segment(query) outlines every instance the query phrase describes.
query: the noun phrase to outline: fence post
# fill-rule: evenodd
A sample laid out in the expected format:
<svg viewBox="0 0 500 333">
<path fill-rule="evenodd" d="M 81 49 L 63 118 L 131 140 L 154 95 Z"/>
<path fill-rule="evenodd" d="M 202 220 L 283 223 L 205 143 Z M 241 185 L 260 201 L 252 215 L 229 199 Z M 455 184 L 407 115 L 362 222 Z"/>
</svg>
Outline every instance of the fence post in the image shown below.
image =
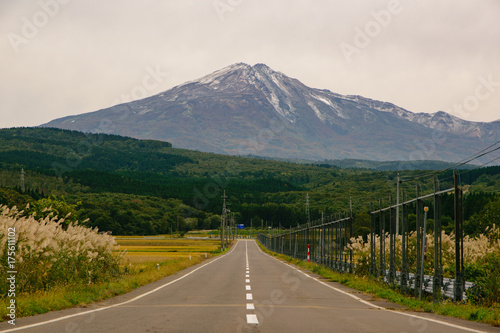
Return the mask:
<svg viewBox="0 0 500 333">
<path fill-rule="evenodd" d="M 310 220 L 307 224 L 306 229 L 306 239 L 305 243 L 307 246 L 307 258 L 309 262 L 309 252 L 310 236 Z"/>
<path fill-rule="evenodd" d="M 348 239 L 348 220 L 345 220 L 347 214 L 344 214 L 344 219 L 343 223 L 344 227 L 344 240 L 343 245 L 344 261 L 343 270 L 344 272 L 348 270 L 349 265 L 348 264 L 348 254 L 346 250 L 347 249 Z"/>
<path fill-rule="evenodd" d="M 422 272 L 420 271 L 422 258 L 421 257 L 422 248 L 421 250 L 422 240 L 422 232 L 421 210 L 422 202 L 420 198 L 420 187 L 418 183 L 416 186 L 416 193 L 417 197 L 416 206 L 416 270 L 414 284 L 415 288 L 414 289 L 414 293 L 415 297 L 419 297 L 421 286 L 420 282 L 421 280 L 421 276 Z"/>
<path fill-rule="evenodd" d="M 321 250 L 320 252 L 321 260 L 321 264 L 325 264 L 325 240 L 325 232 L 326 230 L 324 226 L 321 228 L 320 239 L 320 246 Z"/>
<path fill-rule="evenodd" d="M 390 225 L 390 255 L 389 278 L 388 282 L 392 284 L 394 281 L 396 277 L 395 256 L 395 217 L 393 205 L 392 194 L 390 197 L 390 207 L 391 205 L 390 212 L 389 217 L 390 217 L 389 221 Z"/>
<path fill-rule="evenodd" d="M 463 297 L 463 289 L 464 285 L 463 276 L 463 232 L 462 199 L 462 193 L 458 185 L 458 174 L 456 170 L 454 172 L 454 184 L 455 192 L 454 190 L 455 212 L 455 274 L 454 295 L 455 301 L 461 301 Z"/>
<path fill-rule="evenodd" d="M 427 213 L 429 208 L 427 207 L 428 206 L 424 207 L 424 222 L 422 231 L 422 245 L 421 266 L 421 277 L 420 281 L 419 300 L 423 299 L 422 298 L 422 293 L 423 285 L 425 274 L 425 258 L 426 238 L 426 231 L 427 217 Z"/>
<path fill-rule="evenodd" d="M 433 289 L 433 302 L 439 302 L 441 299 L 442 271 L 442 242 L 441 229 L 441 209 L 440 196 L 435 193 L 439 190 L 437 181 L 437 177 L 434 177 L 434 266 Z"/>
<path fill-rule="evenodd" d="M 334 232 L 334 254 L 334 264 L 335 270 L 338 270 L 338 249 L 339 245 L 338 228 L 338 222 L 336 222 L 333 224 Z"/>
<path fill-rule="evenodd" d="M 310 244 L 307 244 L 307 262 L 310 262 Z"/>
<path fill-rule="evenodd" d="M 376 266 L 375 247 L 375 217 L 373 213 L 373 205 L 374 204 L 370 203 L 370 275 L 375 276 L 376 274 Z"/>
<path fill-rule="evenodd" d="M 353 232 L 353 215 L 352 200 L 352 196 L 350 199 L 350 209 L 349 230 L 349 245 L 351 242 L 351 238 L 354 237 Z M 354 273 L 353 253 L 353 252 L 352 248 L 349 248 L 349 260 L 350 264 L 349 271 L 350 273 Z"/>
<path fill-rule="evenodd" d="M 382 279 L 384 282 L 386 273 L 385 256 L 385 222 L 384 215 L 382 209 L 382 199 L 379 199 L 380 217 L 379 223 L 380 227 L 380 231 L 379 235 L 380 239 L 380 255 L 379 253 L 380 258 L 379 275 Z"/>
<path fill-rule="evenodd" d="M 406 194 L 404 190 L 402 192 L 402 199 L 403 203 L 402 210 L 402 228 L 401 232 L 402 236 L 402 269 L 400 282 L 401 284 L 401 289 L 404 293 L 408 291 L 409 270 L 408 255 L 408 213 L 409 215 L 408 208 L 408 204 L 405 204 L 406 200 Z"/>
<path fill-rule="evenodd" d="M 332 251 L 333 247 L 332 248 L 333 242 L 333 238 L 332 233 L 333 227 L 331 223 L 329 226 L 328 224 L 328 243 L 327 241 L 328 247 L 328 266 L 331 268 L 333 268 L 333 255 Z"/>
</svg>

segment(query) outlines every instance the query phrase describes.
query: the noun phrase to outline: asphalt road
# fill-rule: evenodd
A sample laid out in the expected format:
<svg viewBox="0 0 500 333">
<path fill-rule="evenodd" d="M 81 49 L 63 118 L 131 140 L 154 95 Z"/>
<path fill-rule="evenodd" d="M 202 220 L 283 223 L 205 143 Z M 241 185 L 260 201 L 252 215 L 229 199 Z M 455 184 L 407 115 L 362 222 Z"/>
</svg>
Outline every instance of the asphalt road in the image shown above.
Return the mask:
<svg viewBox="0 0 500 333">
<path fill-rule="evenodd" d="M 64 310 L 27 318 L 17 319 L 15 328 L 7 323 L 0 323 L 0 331 L 49 333 L 118 332 L 358 332 L 500 332 L 500 329 L 485 325 L 433 315 L 386 309 L 395 305 L 379 301 L 372 301 L 366 296 L 335 283 L 327 282 L 264 254 L 253 240 L 240 240 L 229 253 L 215 258 L 127 294 L 93 305 L 88 308 Z"/>
</svg>

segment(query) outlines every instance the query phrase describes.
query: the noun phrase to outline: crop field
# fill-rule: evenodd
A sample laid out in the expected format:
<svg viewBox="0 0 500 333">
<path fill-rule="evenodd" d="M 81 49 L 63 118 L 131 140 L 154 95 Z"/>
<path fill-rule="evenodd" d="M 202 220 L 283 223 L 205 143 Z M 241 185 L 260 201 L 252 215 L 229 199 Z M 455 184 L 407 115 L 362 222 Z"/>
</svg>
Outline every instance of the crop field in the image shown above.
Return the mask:
<svg viewBox="0 0 500 333">
<path fill-rule="evenodd" d="M 162 236 L 156 236 L 152 237 L 144 236 L 115 236 L 117 246 L 114 251 L 124 253 L 122 265 L 138 265 L 148 263 L 159 263 L 172 260 L 191 257 L 210 257 L 214 254 L 220 252 L 220 241 L 211 239 L 200 239 L 170 238 Z"/>
</svg>

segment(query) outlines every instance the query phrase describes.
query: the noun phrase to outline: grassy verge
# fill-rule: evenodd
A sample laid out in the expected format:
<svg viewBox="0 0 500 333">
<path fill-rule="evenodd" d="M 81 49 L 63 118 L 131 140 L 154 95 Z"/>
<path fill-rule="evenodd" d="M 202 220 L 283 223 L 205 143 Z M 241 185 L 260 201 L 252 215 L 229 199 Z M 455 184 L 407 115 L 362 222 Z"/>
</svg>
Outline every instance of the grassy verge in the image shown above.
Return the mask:
<svg viewBox="0 0 500 333">
<path fill-rule="evenodd" d="M 30 316 L 73 307 L 84 307 L 91 303 L 109 298 L 129 292 L 141 286 L 151 283 L 167 276 L 173 275 L 182 270 L 199 263 L 205 260 L 205 254 L 198 254 L 188 257 L 169 258 L 157 264 L 157 262 L 146 262 L 142 261 L 135 265 L 127 265 L 122 276 L 115 281 L 110 281 L 98 283 L 59 286 L 52 289 L 31 294 L 18 295 L 16 299 L 17 304 L 16 313 L 17 318 Z M 8 299 L 4 298 L 0 298 L 0 322 L 8 320 L 7 313 Z M 209 253 L 206 257 L 211 258 L 217 255 Z"/>
<path fill-rule="evenodd" d="M 444 301 L 440 303 L 433 303 L 432 300 L 427 299 L 420 301 L 414 298 L 400 293 L 390 288 L 385 284 L 375 279 L 366 277 L 362 277 L 351 274 L 342 274 L 320 265 L 296 259 L 269 251 L 258 243 L 263 251 L 282 260 L 311 271 L 333 282 L 337 282 L 354 289 L 370 294 L 376 298 L 382 298 L 394 303 L 405 306 L 409 310 L 419 312 L 425 312 L 459 318 L 488 324 L 493 326 L 500 327 L 500 305 L 489 307 L 483 307 L 466 303 L 454 303 L 450 301 Z"/>
</svg>

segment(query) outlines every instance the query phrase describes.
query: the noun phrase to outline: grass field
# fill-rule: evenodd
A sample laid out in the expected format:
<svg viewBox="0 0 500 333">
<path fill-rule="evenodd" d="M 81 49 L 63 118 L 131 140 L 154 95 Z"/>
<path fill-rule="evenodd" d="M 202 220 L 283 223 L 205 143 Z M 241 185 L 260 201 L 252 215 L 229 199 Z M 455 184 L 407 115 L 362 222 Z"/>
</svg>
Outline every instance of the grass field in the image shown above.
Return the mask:
<svg viewBox="0 0 500 333">
<path fill-rule="evenodd" d="M 138 265 L 146 263 L 159 263 L 181 258 L 197 257 L 202 259 L 210 257 L 220 252 L 220 241 L 216 240 L 193 239 L 177 238 L 168 238 L 161 236 L 150 237 L 146 236 L 117 236 L 115 239 L 118 245 L 114 251 L 123 253 L 122 265 Z"/>
<path fill-rule="evenodd" d="M 120 277 L 112 280 L 94 283 L 58 285 L 53 288 L 30 294 L 20 294 L 16 299 L 18 307 L 16 317 L 24 317 L 77 306 L 84 307 L 88 304 L 128 292 L 134 289 L 173 274 L 221 253 L 220 248 L 220 241 L 207 239 L 168 238 L 163 236 L 125 236 L 115 237 L 117 244 L 115 253 L 122 256 Z M 7 298 L 0 298 L 0 322 L 7 320 Z"/>
</svg>

